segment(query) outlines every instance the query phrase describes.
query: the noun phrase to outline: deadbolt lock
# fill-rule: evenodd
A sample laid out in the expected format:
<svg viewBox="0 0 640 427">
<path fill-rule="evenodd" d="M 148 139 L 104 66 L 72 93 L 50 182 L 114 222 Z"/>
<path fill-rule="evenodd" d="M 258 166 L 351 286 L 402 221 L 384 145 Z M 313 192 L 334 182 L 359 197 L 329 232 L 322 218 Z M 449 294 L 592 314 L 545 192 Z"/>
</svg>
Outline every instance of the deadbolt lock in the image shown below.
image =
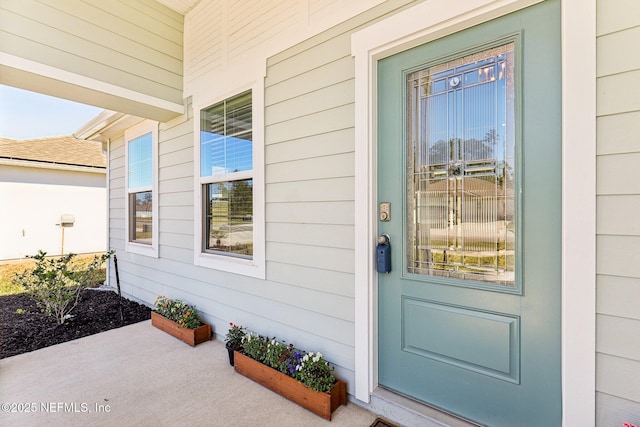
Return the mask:
<svg viewBox="0 0 640 427">
<path fill-rule="evenodd" d="M 390 202 L 381 202 L 379 205 L 379 220 L 382 222 L 389 222 L 391 218 L 390 217 L 390 206 L 391 206 Z"/>
</svg>

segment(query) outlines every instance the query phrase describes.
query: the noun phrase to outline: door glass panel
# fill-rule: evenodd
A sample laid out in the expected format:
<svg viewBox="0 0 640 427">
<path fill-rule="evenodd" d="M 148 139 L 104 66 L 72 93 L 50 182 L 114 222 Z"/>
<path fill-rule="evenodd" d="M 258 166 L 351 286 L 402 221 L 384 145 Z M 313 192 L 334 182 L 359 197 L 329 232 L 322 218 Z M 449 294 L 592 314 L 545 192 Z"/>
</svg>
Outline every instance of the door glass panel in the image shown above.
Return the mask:
<svg viewBox="0 0 640 427">
<path fill-rule="evenodd" d="M 408 273 L 480 281 L 509 286 L 515 285 L 515 218 L 514 187 L 515 169 L 514 54 L 513 42 L 410 73 L 407 78 L 407 133 L 408 137 L 407 216 Z"/>
</svg>

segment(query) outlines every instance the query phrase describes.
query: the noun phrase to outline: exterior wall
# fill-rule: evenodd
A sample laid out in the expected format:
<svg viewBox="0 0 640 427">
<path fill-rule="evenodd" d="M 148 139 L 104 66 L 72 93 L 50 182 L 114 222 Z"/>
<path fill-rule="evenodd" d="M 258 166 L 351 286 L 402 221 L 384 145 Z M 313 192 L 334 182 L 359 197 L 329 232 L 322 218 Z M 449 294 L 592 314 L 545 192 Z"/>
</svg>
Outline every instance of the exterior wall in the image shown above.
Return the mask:
<svg viewBox="0 0 640 427">
<path fill-rule="evenodd" d="M 29 0 L 11 0 L 0 3 L 0 67 L 2 71 L 0 82 L 114 110 L 140 115 L 146 111 L 138 104 L 164 109 L 183 111 L 183 16 L 152 0 L 141 0 L 122 2 L 94 0 L 85 1 Z M 127 97 L 135 98 L 138 103 L 135 107 L 131 101 L 124 101 Z M 161 117 L 167 117 L 167 111 L 157 113 Z M 42 80 L 45 74 L 50 80 Z"/>
<path fill-rule="evenodd" d="M 632 0 L 598 0 L 597 19 L 597 169 L 598 173 L 597 188 L 597 359 L 596 382 L 597 426 L 618 426 L 625 422 L 640 423 L 640 315 L 640 227 L 637 220 L 637 210 L 640 206 L 640 187 L 637 177 L 637 164 L 640 159 L 640 147 L 637 140 L 640 129 L 640 59 L 635 53 L 640 35 L 640 4 Z"/>
<path fill-rule="evenodd" d="M 235 1 L 229 0 L 201 1 L 185 18 L 185 97 L 192 95 L 197 96 L 200 92 L 223 91 L 224 85 L 212 89 L 212 81 L 231 83 L 238 77 L 238 71 L 242 74 L 259 72 L 264 73 L 264 59 L 278 52 L 344 21 L 382 2 L 382 0 L 352 0 L 347 2 L 338 0 L 269 0 L 257 2 L 250 0 Z M 194 98 L 194 105 L 198 105 L 198 100 Z"/>
<path fill-rule="evenodd" d="M 106 181 L 104 173 L 79 172 L 32 168 L 3 165 L 0 170 L 0 260 L 17 259 L 36 254 L 40 249 L 51 255 L 61 255 L 62 233 L 59 223 L 61 214 L 72 214 L 75 218 L 74 226 L 64 229 L 64 253 L 81 253 L 102 252 L 106 250 Z"/>
<path fill-rule="evenodd" d="M 262 67 L 268 67 L 265 85 L 265 116 L 266 280 L 194 266 L 194 197 L 199 197 L 194 188 L 194 115 L 199 114 L 188 105 L 189 114 L 159 126 L 159 173 L 160 245 L 158 259 L 125 252 L 124 181 L 124 139 L 122 135 L 110 141 L 110 247 L 117 251 L 122 292 L 150 303 L 160 294 L 193 302 L 219 336 L 224 336 L 230 321 L 244 325 L 256 332 L 294 342 L 301 348 L 320 351 L 336 366 L 336 374 L 348 381 L 352 395 L 354 380 L 354 208 L 354 65 L 350 50 L 350 35 L 358 26 L 367 24 L 382 15 L 392 13 L 409 3 L 403 0 L 387 2 L 353 19 L 269 59 L 262 59 Z M 227 87 L 215 90 L 229 91 Z"/>
<path fill-rule="evenodd" d="M 338 374 L 349 381 L 351 394 L 354 364 L 354 199 L 354 72 L 348 37 L 355 28 L 408 3 L 404 1 L 389 1 L 354 19 L 271 56 L 266 63 L 265 96 L 265 150 L 267 279 L 261 280 L 193 266 L 194 195 L 193 186 L 193 111 L 161 126 L 159 151 L 160 259 L 155 259 L 124 253 L 124 139 L 116 138 L 111 141 L 110 246 L 118 250 L 123 291 L 151 303 L 159 293 L 195 302 L 222 337 L 229 321 L 245 325 L 261 333 L 292 340 L 302 347 L 319 350 L 338 366 Z M 640 271 L 634 268 L 640 233 L 632 214 L 640 193 L 631 171 L 639 151 L 631 135 L 636 135 L 640 116 L 636 83 L 640 66 L 632 52 L 633 43 L 638 37 L 638 15 L 628 11 L 639 6 L 631 0 L 598 0 L 598 201 L 597 414 L 598 426 L 618 425 L 624 421 L 639 422 L 640 404 L 640 349 L 635 338 L 640 330 Z M 209 91 L 201 99 L 229 91 L 230 70 L 247 66 L 249 52 L 232 55 L 223 49 L 219 62 L 206 63 L 207 54 L 194 52 L 224 45 L 230 34 L 215 40 L 198 19 L 213 2 L 203 2 L 187 16 L 187 60 L 186 91 L 196 98 L 202 90 Z M 261 41 L 283 47 L 283 32 Z M 259 43 L 252 53 L 264 45 Z"/>
</svg>

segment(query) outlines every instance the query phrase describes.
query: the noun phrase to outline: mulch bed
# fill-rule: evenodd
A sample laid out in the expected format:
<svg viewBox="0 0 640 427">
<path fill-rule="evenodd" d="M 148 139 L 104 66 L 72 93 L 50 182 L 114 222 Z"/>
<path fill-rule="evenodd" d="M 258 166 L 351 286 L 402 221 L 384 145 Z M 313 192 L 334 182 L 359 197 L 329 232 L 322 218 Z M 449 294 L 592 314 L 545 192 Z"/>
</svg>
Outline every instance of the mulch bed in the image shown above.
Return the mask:
<svg viewBox="0 0 640 427">
<path fill-rule="evenodd" d="M 0 359 L 20 354 L 120 327 L 150 319 L 151 308 L 130 300 L 122 298 L 123 313 L 124 321 L 120 321 L 119 302 L 120 298 L 115 292 L 91 289 L 85 289 L 81 295 L 81 301 L 71 313 L 73 317 L 61 325 L 57 325 L 53 317 L 49 317 L 42 313 L 33 300 L 25 294 L 8 295 L 0 297 Z"/>
</svg>

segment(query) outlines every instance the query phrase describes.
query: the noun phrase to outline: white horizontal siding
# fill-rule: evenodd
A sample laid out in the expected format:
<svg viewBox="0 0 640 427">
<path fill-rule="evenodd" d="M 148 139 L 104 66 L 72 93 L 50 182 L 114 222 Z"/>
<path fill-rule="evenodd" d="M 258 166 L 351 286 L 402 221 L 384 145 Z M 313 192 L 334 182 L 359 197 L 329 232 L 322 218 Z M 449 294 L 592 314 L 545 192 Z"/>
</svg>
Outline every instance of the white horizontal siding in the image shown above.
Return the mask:
<svg viewBox="0 0 640 427">
<path fill-rule="evenodd" d="M 247 326 L 261 333 L 293 342 L 302 349 L 322 351 L 336 366 L 336 373 L 347 381 L 353 393 L 354 348 L 354 162 L 354 69 L 350 51 L 350 33 L 356 28 L 407 3 L 401 0 L 395 0 L 278 54 L 268 62 L 265 91 L 265 135 L 266 281 L 194 265 L 194 200 L 201 195 L 194 185 L 194 115 L 189 106 L 187 114 L 159 127 L 159 259 L 118 251 L 123 291 L 150 303 L 160 294 L 194 303 L 219 336 L 224 336 L 229 321 Z M 287 19 L 296 16 L 295 25 L 307 25 L 308 20 L 299 20 L 300 13 L 314 20 L 338 19 L 329 15 L 328 11 L 355 10 L 353 5 L 315 2 L 314 11 L 307 9 L 310 3 L 287 0 L 262 2 L 233 2 L 237 10 L 231 11 L 226 0 L 199 3 L 186 17 L 186 83 L 203 82 L 207 85 L 218 85 L 213 69 L 240 63 L 253 51 L 282 37 L 282 28 L 291 24 Z M 112 245 L 124 248 L 124 142 L 120 139 L 111 143 L 112 179 Z M 374 0 L 360 0 L 352 3 L 360 6 L 379 3 Z"/>
<path fill-rule="evenodd" d="M 271 106 L 266 111 L 266 122 L 274 124 L 283 121 L 287 121 L 297 117 L 302 117 L 320 111 L 331 109 L 337 106 L 347 105 L 353 102 L 354 84 L 354 80 L 350 79 L 312 92 L 307 93 L 298 97 L 287 100 Z M 297 116 L 292 116 L 293 112 Z"/>
<path fill-rule="evenodd" d="M 161 169 L 166 167 L 177 166 L 187 164 L 187 168 L 191 167 L 192 169 L 194 153 L 192 147 L 184 149 L 167 153 L 160 155 L 159 166 Z M 185 176 L 193 175 L 193 171 L 191 170 L 190 174 L 188 174 Z"/>
<path fill-rule="evenodd" d="M 619 236 L 599 235 L 597 238 L 597 250 L 598 254 L 597 261 L 597 273 L 609 275 L 629 277 L 640 277 L 640 237 L 634 236 Z"/>
<path fill-rule="evenodd" d="M 597 47 L 598 51 L 597 62 L 597 76 L 600 77 L 626 72 L 627 71 L 640 69 L 640 55 L 630 54 L 637 49 L 637 42 L 640 38 L 640 26 L 621 31 L 597 38 Z"/>
<path fill-rule="evenodd" d="M 266 87 L 265 95 L 267 105 L 272 105 L 291 98 L 294 93 L 304 94 L 318 91 L 352 78 L 354 74 L 354 59 L 350 56 L 338 58 L 317 68 L 312 69 L 308 72 Z M 267 76 L 267 83 L 269 79 Z"/>
<path fill-rule="evenodd" d="M 596 386 L 598 391 L 621 398 L 637 402 L 640 402 L 640 361 L 599 353 L 596 359 L 598 370 L 596 376 Z"/>
<path fill-rule="evenodd" d="M 597 337 L 596 379 L 597 425 L 605 427 L 630 422 L 640 423 L 640 342 L 637 338 L 640 334 L 640 233 L 636 212 L 640 207 L 640 186 L 637 176 L 637 166 L 640 159 L 640 148 L 635 137 L 640 130 L 640 84 L 640 59 L 635 53 L 640 37 L 640 3 L 634 0 L 597 0 L 597 21 L 597 186 Z"/>
<path fill-rule="evenodd" d="M 597 94 L 598 98 L 597 105 L 597 112 L 598 116 L 605 115 L 623 113 L 640 110 L 640 85 L 637 84 L 640 78 L 640 70 L 636 70 L 599 78 L 597 82 Z"/>
<path fill-rule="evenodd" d="M 178 219 L 178 220 L 171 219 L 167 219 L 163 218 L 160 222 L 159 229 L 160 233 L 172 233 L 193 236 L 193 220 Z"/>
<path fill-rule="evenodd" d="M 597 155 L 616 154 L 620 154 L 638 152 L 640 149 L 637 138 L 629 137 L 631 135 L 640 135 L 640 111 L 636 111 L 625 113 L 602 117 L 597 118 Z"/>
<path fill-rule="evenodd" d="M 597 159 L 597 168 L 598 172 L 597 183 L 597 195 L 625 195 L 640 194 L 640 180 L 634 178 L 635 173 L 640 160 L 640 152 L 624 154 L 600 155 Z"/>
<path fill-rule="evenodd" d="M 160 181 L 168 181 L 179 178 L 193 178 L 193 167 L 191 162 L 190 164 L 184 163 L 178 164 L 166 165 L 158 171 Z"/>
<path fill-rule="evenodd" d="M 267 261 L 273 261 L 306 267 L 310 267 L 352 274 L 354 273 L 354 259 L 353 250 L 294 244 L 287 244 L 281 243 L 267 242 Z"/>
<path fill-rule="evenodd" d="M 354 180 L 352 176 L 343 177 L 300 181 L 292 182 L 283 182 L 267 184 L 266 192 L 268 196 L 267 203 L 288 202 L 293 202 L 300 201 L 304 202 L 313 201 L 338 201 L 353 200 L 352 190 L 354 185 Z"/>
<path fill-rule="evenodd" d="M 194 210 L 193 206 L 160 206 L 160 218 L 165 219 L 179 220 L 186 218 L 193 218 Z"/>
<path fill-rule="evenodd" d="M 305 224 L 323 224 L 354 225 L 354 209 L 353 202 L 335 201 L 337 202 L 285 203 L 268 203 L 266 209 L 266 219 L 267 223 L 272 222 Z M 266 239 L 269 240 L 269 235 Z"/>
<path fill-rule="evenodd" d="M 637 212 L 640 212 L 640 193 L 633 195 L 619 195 L 599 196 L 597 199 L 597 231 L 599 235 L 615 235 L 640 236 L 640 221 L 637 221 Z"/>
<path fill-rule="evenodd" d="M 176 233 L 171 230 L 166 231 L 160 235 L 160 245 L 164 247 L 169 247 L 182 249 L 191 250 L 193 243 L 193 239 L 191 235 L 186 234 L 182 234 Z"/>
<path fill-rule="evenodd" d="M 265 149 L 265 163 L 268 164 L 326 156 L 335 154 L 352 153 L 354 150 L 354 128 L 347 128 L 341 130 L 317 135 L 313 135 L 296 140 L 292 140 L 268 145 Z"/>
<path fill-rule="evenodd" d="M 640 360 L 640 340 L 636 339 L 640 334 L 640 323 L 634 319 L 630 318 L 607 315 L 597 315 L 597 351 L 601 353 L 624 358 L 636 360 Z M 620 313 L 619 316 L 626 316 L 626 313 Z"/>
<path fill-rule="evenodd" d="M 250 0 L 235 1 L 227 0 L 213 0 L 199 3 L 185 16 L 185 96 L 196 95 L 212 81 L 225 77 L 226 81 L 240 74 L 253 73 L 264 68 L 264 61 L 271 55 L 301 41 L 313 36 L 324 37 L 324 31 L 380 3 L 382 0 L 354 0 L 347 2 L 336 2 L 332 0 L 268 0 L 257 2 Z M 392 1 L 385 9 L 390 10 L 407 1 Z M 349 47 L 341 44 L 340 48 L 348 53 Z M 320 58 L 324 56 L 320 51 Z"/>
<path fill-rule="evenodd" d="M 637 425 L 640 424 L 640 403 L 625 399 L 603 393 L 598 393 L 596 397 L 596 426 L 601 427 L 622 426 L 625 422 Z"/>
<path fill-rule="evenodd" d="M 268 184 L 297 181 L 354 177 L 354 153 L 346 153 L 335 155 L 295 160 L 267 165 L 266 172 L 266 183 Z"/>
<path fill-rule="evenodd" d="M 281 223 L 271 222 L 267 224 L 267 233 L 269 234 L 271 242 L 295 244 L 303 244 L 322 247 L 346 249 L 354 249 L 354 227 L 347 225 L 309 224 Z"/>
<path fill-rule="evenodd" d="M 125 228 L 124 206 L 125 202 L 124 176 L 125 172 L 124 145 L 124 137 L 112 139 L 109 145 L 109 186 L 108 204 L 109 208 L 109 225 L 108 236 L 109 234 L 108 249 L 116 249 L 116 255 L 120 258 L 125 246 L 124 236 Z M 111 273 L 110 283 L 114 284 L 116 283 L 113 269 Z"/>
<path fill-rule="evenodd" d="M 597 0 L 597 35 L 600 36 L 614 32 L 637 26 L 640 15 L 640 3 L 636 0 Z"/>
<path fill-rule="evenodd" d="M 269 73 L 264 83 L 269 86 L 292 79 L 297 76 L 304 78 L 306 74 L 315 70 L 321 70 L 329 64 L 342 60 L 351 56 L 351 48 L 349 44 L 345 44 L 343 38 L 332 37 L 318 44 L 312 49 L 302 50 L 295 52 L 296 62 L 284 61 L 281 58 L 290 52 L 279 54 L 277 59 L 272 58 L 272 62 L 269 67 Z M 327 58 L 332 58 L 331 62 L 327 62 Z M 291 50 L 290 56 L 294 55 L 293 50 Z M 278 101 L 276 97 L 272 102 Z"/>
<path fill-rule="evenodd" d="M 627 277 L 600 275 L 597 281 L 597 313 L 615 316 L 622 316 L 640 321 L 640 304 L 637 303 L 640 301 L 640 278 L 634 277 Z"/>
<path fill-rule="evenodd" d="M 273 282 L 282 283 L 312 290 L 321 290 L 328 294 L 334 294 L 348 297 L 352 299 L 354 295 L 353 274 L 348 274 L 339 272 L 275 262 L 269 262 L 269 276 Z"/>
<path fill-rule="evenodd" d="M 159 207 L 172 207 L 193 206 L 193 192 L 184 191 L 182 192 L 176 192 L 164 193 L 160 194 L 159 201 Z"/>
<path fill-rule="evenodd" d="M 192 191 L 193 183 L 193 177 L 184 177 L 182 178 L 174 179 L 166 181 L 161 181 L 159 184 L 159 190 L 160 194 L 164 194 L 169 193 L 185 191 Z"/>
<path fill-rule="evenodd" d="M 300 2 L 296 0 L 265 1 L 257 3 L 252 0 L 236 0 L 229 9 L 229 34 L 228 38 L 229 50 L 229 60 L 232 61 L 248 51 L 252 50 L 280 35 L 292 27 L 298 25 L 297 19 L 300 15 Z"/>
</svg>

